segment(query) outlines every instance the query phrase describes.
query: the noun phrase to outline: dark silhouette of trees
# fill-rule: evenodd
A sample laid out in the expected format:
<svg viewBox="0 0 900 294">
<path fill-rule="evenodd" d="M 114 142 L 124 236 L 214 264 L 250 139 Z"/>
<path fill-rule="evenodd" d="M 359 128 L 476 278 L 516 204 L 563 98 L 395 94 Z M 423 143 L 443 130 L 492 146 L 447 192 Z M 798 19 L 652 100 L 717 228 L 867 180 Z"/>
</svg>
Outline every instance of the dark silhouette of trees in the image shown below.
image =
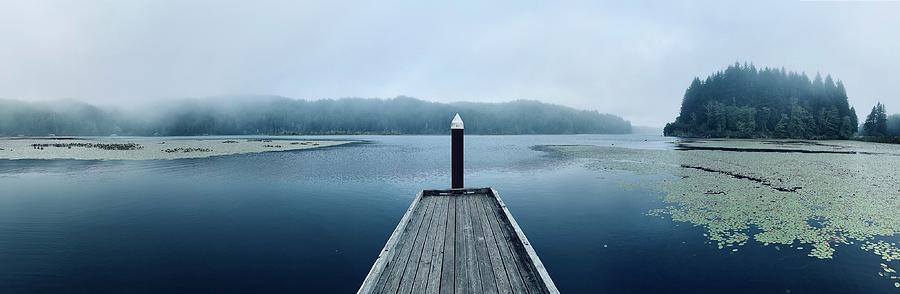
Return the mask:
<svg viewBox="0 0 900 294">
<path fill-rule="evenodd" d="M 885 104 L 878 102 L 867 116 L 865 121 L 862 126 L 861 131 L 862 136 L 855 139 L 873 142 L 900 144 L 900 114 L 887 115 Z"/>
<path fill-rule="evenodd" d="M 865 122 L 863 125 L 863 131 L 864 135 L 868 136 L 879 137 L 884 137 L 889 135 L 888 128 L 888 118 L 886 112 L 885 107 L 882 103 L 878 102 L 867 117 Z"/>
<path fill-rule="evenodd" d="M 831 76 L 821 77 L 818 73 L 812 81 L 803 73 L 789 72 L 784 69 L 766 68 L 759 70 L 753 64 L 735 64 L 704 79 L 694 78 L 684 95 L 681 110 L 676 120 L 666 125 L 664 132 L 667 136 L 702 137 L 767 138 L 842 139 L 851 137 L 857 131 L 858 119 L 854 109 L 849 106 L 845 87 L 841 81 L 834 81 Z"/>
</svg>

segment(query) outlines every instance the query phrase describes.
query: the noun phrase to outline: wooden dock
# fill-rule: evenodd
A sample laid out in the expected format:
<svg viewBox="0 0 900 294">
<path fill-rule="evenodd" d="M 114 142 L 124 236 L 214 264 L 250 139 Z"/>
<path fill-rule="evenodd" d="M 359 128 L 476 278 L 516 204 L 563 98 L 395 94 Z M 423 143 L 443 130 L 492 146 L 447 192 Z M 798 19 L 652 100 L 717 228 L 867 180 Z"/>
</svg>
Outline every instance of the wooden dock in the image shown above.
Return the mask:
<svg viewBox="0 0 900 294">
<path fill-rule="evenodd" d="M 559 293 L 543 265 L 496 190 L 489 188 L 474 189 L 428 190 L 419 193 L 388 240 L 357 293 Z"/>
</svg>

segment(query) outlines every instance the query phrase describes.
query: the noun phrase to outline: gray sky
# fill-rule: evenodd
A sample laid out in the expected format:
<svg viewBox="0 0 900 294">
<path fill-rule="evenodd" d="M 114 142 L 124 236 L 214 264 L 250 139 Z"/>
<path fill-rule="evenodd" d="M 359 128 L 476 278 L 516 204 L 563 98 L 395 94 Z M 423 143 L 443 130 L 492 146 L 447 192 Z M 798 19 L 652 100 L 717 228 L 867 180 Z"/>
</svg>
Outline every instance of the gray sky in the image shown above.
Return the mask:
<svg viewBox="0 0 900 294">
<path fill-rule="evenodd" d="M 675 118 L 685 89 L 695 75 L 703 77 L 739 60 L 800 71 L 829 73 L 846 84 L 851 102 L 863 117 L 877 100 L 886 102 L 889 112 L 900 111 L 900 2 L 835 2 L 757 1 L 659 2 L 499 1 L 414 1 L 188 1 L 138 0 L 80 1 L 0 0 L 0 97 L 20 100 L 76 99 L 99 104 L 130 105 L 163 99 L 238 94 L 271 94 L 307 99 L 347 97 L 390 97 L 405 95 L 436 101 L 500 101 L 533 99 L 621 115 L 636 124 L 660 126 Z"/>
</svg>

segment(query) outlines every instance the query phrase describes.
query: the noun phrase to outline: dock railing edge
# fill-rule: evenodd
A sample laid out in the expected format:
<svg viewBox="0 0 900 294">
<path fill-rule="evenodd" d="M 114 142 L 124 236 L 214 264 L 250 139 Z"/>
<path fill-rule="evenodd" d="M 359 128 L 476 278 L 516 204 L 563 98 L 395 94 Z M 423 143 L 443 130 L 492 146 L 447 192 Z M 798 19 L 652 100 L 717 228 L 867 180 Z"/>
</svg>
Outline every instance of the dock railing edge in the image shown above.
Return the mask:
<svg viewBox="0 0 900 294">
<path fill-rule="evenodd" d="M 385 267 L 400 236 L 407 225 L 414 209 L 423 196 L 423 191 L 419 191 L 395 229 L 392 233 L 384 247 L 380 252 L 376 260 L 359 289 L 357 292 L 358 294 L 367 293 L 371 293 L 377 282 L 378 277 Z"/>
<path fill-rule="evenodd" d="M 490 190 L 500 206 L 510 223 L 519 239 L 522 243 L 532 263 L 539 274 L 542 281 L 549 293 L 558 294 L 559 291 L 550 277 L 549 274 L 529 241 L 502 199 L 498 191 L 490 186 Z"/>
</svg>

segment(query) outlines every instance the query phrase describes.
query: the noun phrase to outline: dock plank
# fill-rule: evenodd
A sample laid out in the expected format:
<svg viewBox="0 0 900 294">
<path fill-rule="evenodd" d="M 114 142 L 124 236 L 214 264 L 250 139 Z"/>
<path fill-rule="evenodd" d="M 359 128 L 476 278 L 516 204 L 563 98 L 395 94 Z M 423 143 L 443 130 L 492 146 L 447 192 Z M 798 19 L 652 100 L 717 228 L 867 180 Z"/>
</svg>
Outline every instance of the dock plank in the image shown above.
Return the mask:
<svg viewBox="0 0 900 294">
<path fill-rule="evenodd" d="M 444 231 L 443 229 L 446 225 L 446 213 L 448 201 L 448 197 L 437 197 L 433 199 L 435 207 L 432 213 L 432 220 L 418 266 L 418 270 L 414 279 L 414 284 L 408 293 L 426 293 L 427 289 L 430 284 L 431 278 L 434 273 L 440 273 L 435 270 L 434 265 L 436 261 L 440 264 L 439 260 L 443 255 L 441 251 L 443 244 Z"/>
<path fill-rule="evenodd" d="M 544 291 L 532 291 L 532 289 L 540 289 L 538 284 L 539 282 L 534 274 L 535 270 L 531 264 L 527 260 L 527 255 L 519 254 L 511 254 L 512 259 L 516 265 L 519 275 L 522 279 L 530 293 L 547 293 Z M 512 225 L 506 219 L 502 210 L 493 211 L 495 212 L 497 221 L 500 222 L 501 226 L 509 227 Z M 509 244 L 511 252 L 524 252 L 524 245 L 520 242 L 510 242 Z M 503 230 L 504 239 L 516 239 L 515 232 L 508 230 Z"/>
<path fill-rule="evenodd" d="M 456 263 L 455 254 L 456 238 L 455 240 L 456 226 L 456 204 L 455 197 L 448 196 L 452 198 L 449 201 L 447 228 L 445 233 L 444 260 L 441 275 L 440 289 L 439 293 L 455 293 L 455 269 Z"/>
<path fill-rule="evenodd" d="M 432 198 L 423 197 L 419 204 L 422 208 L 422 212 L 414 215 L 411 221 L 413 225 L 405 232 L 408 234 L 409 238 L 403 247 L 393 259 L 391 263 L 392 267 L 390 275 L 386 281 L 381 293 L 394 293 L 396 292 L 409 259 L 411 253 L 416 244 L 415 243 L 416 238 L 421 230 L 421 225 L 424 219 L 424 215 L 427 215 L 429 209 L 434 201 L 430 201 Z"/>
<path fill-rule="evenodd" d="M 483 258 L 477 255 L 475 248 L 474 228 L 471 216 L 474 212 L 471 208 L 470 202 L 477 201 L 477 198 L 486 197 L 481 195 L 473 195 L 462 197 L 466 211 L 464 214 L 465 234 L 466 268 L 467 276 L 469 277 L 468 286 L 468 293 L 483 293 L 481 277 L 476 260 Z"/>
<path fill-rule="evenodd" d="M 442 209 L 440 215 L 442 220 L 438 222 L 438 226 L 435 231 L 434 247 L 432 253 L 432 259 L 430 267 L 430 272 L 425 290 L 425 293 L 438 293 L 440 289 L 440 284 L 442 276 L 441 274 L 443 266 L 442 262 L 444 255 L 444 242 L 448 220 L 448 216 L 450 201 L 450 197 L 440 197 Z M 423 292 L 414 292 L 418 294 Z"/>
<path fill-rule="evenodd" d="M 496 279 L 491 266 L 491 258 L 487 250 L 487 244 L 484 235 L 484 231 L 480 210 L 479 199 L 473 197 L 468 199 L 469 210 L 471 211 L 470 216 L 470 221 L 472 225 L 472 232 L 474 251 L 477 257 L 474 261 L 475 265 L 470 265 L 480 278 L 481 287 L 480 289 L 481 293 L 486 293 L 490 294 L 497 293 Z"/>
<path fill-rule="evenodd" d="M 423 216 L 423 220 L 411 251 L 404 271 L 400 278 L 399 284 L 396 293 L 409 293 L 414 283 L 416 275 L 418 271 L 424 247 L 427 242 L 431 228 L 431 224 L 433 217 L 434 209 L 436 202 L 434 196 L 428 196 L 428 208 Z"/>
<path fill-rule="evenodd" d="M 466 227 L 466 219 L 468 210 L 465 204 L 465 199 L 472 197 L 463 195 L 454 197 L 454 201 L 456 202 L 456 211 L 457 215 L 456 222 L 456 237 L 455 252 L 456 256 L 455 263 L 455 293 L 460 294 L 470 293 L 470 284 L 469 272 L 467 266 L 468 253 L 466 249 L 467 248 Z"/>
<path fill-rule="evenodd" d="M 529 269 L 533 270 L 536 277 L 539 281 L 540 290 L 545 293 L 555 294 L 559 292 L 549 275 L 546 268 L 538 256 L 534 248 L 513 216 L 503 200 L 499 192 L 492 188 L 488 188 L 503 212 L 502 218 L 509 222 L 509 227 L 519 241 L 514 243 L 525 252 L 518 253 L 529 266 Z"/>
<path fill-rule="evenodd" d="M 481 223 L 485 241 L 485 248 L 488 254 L 493 276 L 494 275 L 498 293 L 512 293 L 511 287 L 509 281 L 508 275 L 506 273 L 505 268 L 500 255 L 499 247 L 497 244 L 498 240 L 494 236 L 493 229 L 487 218 L 489 216 L 485 213 L 479 213 L 479 218 Z M 485 211 L 485 206 L 484 202 L 479 200 L 480 201 L 476 201 L 477 211 L 481 212 Z"/>
<path fill-rule="evenodd" d="M 482 199 L 485 206 L 485 214 L 487 214 L 487 220 L 490 224 L 496 240 L 498 240 L 497 243 L 504 268 L 509 279 L 510 286 L 513 293 L 528 293 L 525 287 L 525 284 L 520 275 L 514 259 L 513 253 L 510 248 L 510 244 L 513 240 L 507 238 L 501 225 L 497 218 L 496 210 L 493 206 L 497 203 L 492 199 Z"/>
<path fill-rule="evenodd" d="M 418 230 L 417 223 L 420 218 L 416 216 L 424 209 L 424 205 L 420 205 L 422 197 L 419 197 L 415 200 L 419 202 L 415 206 L 411 208 L 408 217 L 404 216 L 406 224 L 401 219 L 401 225 L 405 225 L 395 241 L 392 248 L 385 248 L 388 254 L 384 257 L 385 261 L 382 269 L 378 271 L 379 277 L 367 277 L 367 280 L 377 278 L 374 288 L 370 287 L 369 292 L 374 293 L 383 293 L 388 282 L 396 267 L 396 259 L 402 250 L 412 243 L 412 239 L 406 238 L 411 230 Z M 373 267 L 373 271 L 377 270 Z M 377 266 L 378 261 L 375 262 Z M 364 289 L 366 287 L 364 282 Z"/>
<path fill-rule="evenodd" d="M 488 188 L 479 189 L 429 190 L 419 193 L 392 234 L 357 293 L 559 293 L 527 239 L 495 190 Z"/>
</svg>

